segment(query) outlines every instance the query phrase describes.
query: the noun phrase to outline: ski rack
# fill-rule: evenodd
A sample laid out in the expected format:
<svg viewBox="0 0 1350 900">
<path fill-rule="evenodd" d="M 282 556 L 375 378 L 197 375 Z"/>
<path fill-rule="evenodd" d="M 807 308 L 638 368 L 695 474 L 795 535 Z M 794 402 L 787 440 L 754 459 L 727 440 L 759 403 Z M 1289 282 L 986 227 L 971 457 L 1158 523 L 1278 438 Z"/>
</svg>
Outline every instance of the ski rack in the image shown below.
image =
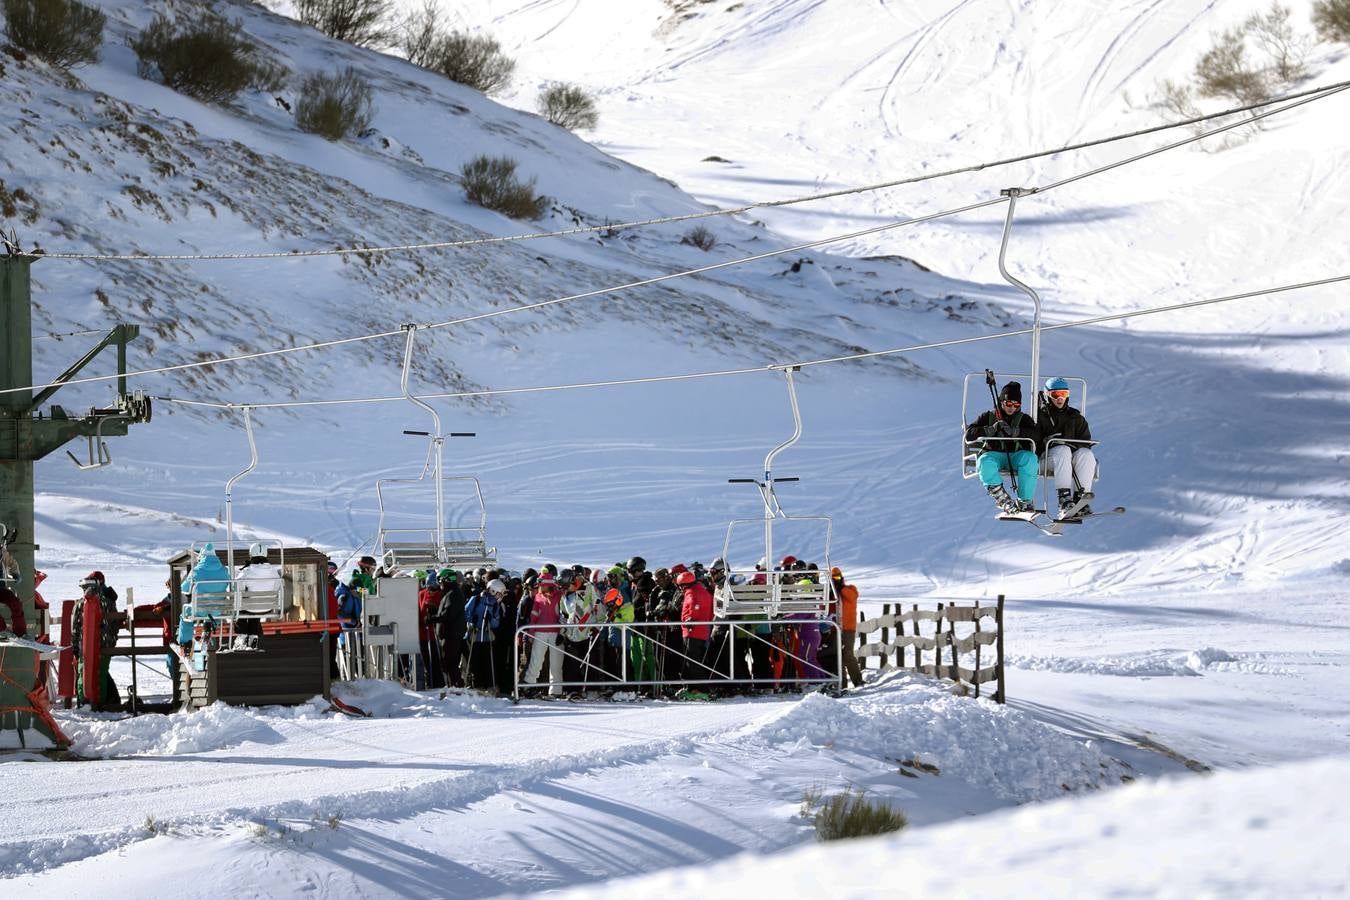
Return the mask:
<svg viewBox="0 0 1350 900">
<path fill-rule="evenodd" d="M 793 375 L 800 366 L 783 367 L 794 425 L 793 434 L 770 450 L 763 463 L 763 480 L 748 478 L 728 478 L 728 483 L 755 483 L 761 496 L 763 511 L 762 518 L 733 520 L 728 524 L 722 555 L 728 566 L 724 579 L 714 592 L 714 612 L 716 616 L 741 615 L 768 617 L 793 614 L 827 616 L 829 604 L 828 590 L 822 576 L 829 572 L 832 535 L 832 519 L 827 516 L 790 516 L 782 508 L 774 489 L 775 484 L 800 481 L 797 477 L 774 478 L 771 465 L 778 454 L 797 443 L 802 434 L 803 428 Z M 825 537 L 824 558 L 817 582 L 787 583 L 786 579 L 798 575 L 774 567 L 773 530 L 776 522 L 824 522 Z M 733 568 L 730 561 L 732 538 L 737 525 L 761 524 L 764 535 L 763 571 L 757 568 Z"/>
</svg>

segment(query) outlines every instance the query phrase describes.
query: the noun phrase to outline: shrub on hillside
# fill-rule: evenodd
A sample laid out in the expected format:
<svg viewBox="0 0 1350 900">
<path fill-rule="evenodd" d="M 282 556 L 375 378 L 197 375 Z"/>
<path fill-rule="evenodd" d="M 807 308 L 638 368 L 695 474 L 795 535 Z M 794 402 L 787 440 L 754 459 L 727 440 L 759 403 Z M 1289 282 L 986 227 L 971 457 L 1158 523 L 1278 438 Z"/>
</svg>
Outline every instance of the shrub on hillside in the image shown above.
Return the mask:
<svg viewBox="0 0 1350 900">
<path fill-rule="evenodd" d="M 207 103 L 227 103 L 245 88 L 273 89 L 285 80 L 285 70 L 277 64 L 258 59 L 257 48 L 243 37 L 238 25 L 208 14 L 204 14 L 195 19 L 179 23 L 161 14 L 130 43 L 138 58 L 138 75 L 150 79 L 156 70 L 165 86 Z"/>
<path fill-rule="evenodd" d="M 489 157 L 483 154 L 462 165 L 461 174 L 467 197 L 473 203 L 518 219 L 535 219 L 542 215 L 545 207 L 545 199 L 534 193 L 535 179 L 522 183 L 516 176 L 516 161 L 508 157 Z"/>
<path fill-rule="evenodd" d="M 716 237 L 712 231 L 703 225 L 696 225 L 682 236 L 680 243 L 693 246 L 705 252 L 710 251 L 717 243 Z"/>
<path fill-rule="evenodd" d="M 393 5 L 391 0 L 296 0 L 296 14 L 300 20 L 333 38 L 363 47 L 380 48 L 389 46 L 395 41 L 395 32 L 388 20 Z"/>
<path fill-rule="evenodd" d="M 435 38 L 428 53 L 426 66 L 452 80 L 489 94 L 509 85 L 516 61 L 502 53 L 498 41 L 487 36 L 475 36 L 460 32 L 451 32 Z"/>
<path fill-rule="evenodd" d="M 374 112 L 373 91 L 369 84 L 351 67 L 330 75 L 317 72 L 304 79 L 295 108 L 296 124 L 302 130 L 336 141 L 351 135 L 359 134 L 369 128 Z"/>
<path fill-rule="evenodd" d="M 1316 0 L 1313 5 L 1312 20 L 1320 38 L 1325 41 L 1350 42 L 1350 0 Z"/>
<path fill-rule="evenodd" d="M 1201 57 L 1194 70 L 1198 94 L 1208 97 L 1229 97 L 1242 103 L 1251 103 L 1264 98 L 1269 91 L 1264 73 L 1252 66 L 1247 57 L 1245 41 L 1246 28 L 1240 27 L 1226 30 L 1215 37 L 1214 43 Z"/>
<path fill-rule="evenodd" d="M 1245 29 L 1253 38 L 1270 62 L 1272 73 L 1279 82 L 1287 83 L 1302 79 L 1307 73 L 1306 60 L 1309 45 L 1306 37 L 1296 32 L 1291 22 L 1291 9 L 1276 2 L 1265 13 L 1251 15 L 1245 24 Z"/>
<path fill-rule="evenodd" d="M 93 63 L 97 61 L 106 19 L 104 12 L 74 0 L 2 0 L 8 36 L 14 45 L 60 68 Z"/>
<path fill-rule="evenodd" d="M 541 115 L 551 123 L 570 130 L 581 128 L 594 128 L 598 121 L 598 113 L 593 99 L 580 87 L 576 85 L 559 83 L 550 85 L 542 89 L 537 99 L 537 107 Z"/>
<path fill-rule="evenodd" d="M 403 19 L 398 28 L 399 44 L 409 62 L 424 68 L 431 68 L 432 54 L 442 33 L 441 28 L 442 12 L 436 0 L 425 0 L 421 9 L 411 12 Z"/>
<path fill-rule="evenodd" d="M 869 800 L 862 791 L 841 793 L 825 799 L 818 790 L 811 790 L 804 795 L 801 813 L 813 820 L 818 839 L 828 841 L 890 833 L 903 829 L 909 822 L 901 811 L 893 809 L 886 804 Z"/>
</svg>

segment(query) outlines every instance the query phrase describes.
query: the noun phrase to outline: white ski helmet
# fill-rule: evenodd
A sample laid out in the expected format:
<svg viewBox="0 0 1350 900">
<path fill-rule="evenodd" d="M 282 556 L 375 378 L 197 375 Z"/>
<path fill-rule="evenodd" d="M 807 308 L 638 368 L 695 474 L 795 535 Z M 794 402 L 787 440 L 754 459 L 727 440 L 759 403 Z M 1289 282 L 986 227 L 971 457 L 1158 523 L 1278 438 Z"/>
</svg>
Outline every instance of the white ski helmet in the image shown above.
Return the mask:
<svg viewBox="0 0 1350 900">
<path fill-rule="evenodd" d="M 497 596 L 505 595 L 507 588 L 505 583 L 499 579 L 492 579 L 486 586 L 487 591 Z"/>
<path fill-rule="evenodd" d="M 255 542 L 250 545 L 249 550 L 249 555 L 250 559 L 266 559 L 267 553 L 264 544 L 261 542 Z"/>
</svg>

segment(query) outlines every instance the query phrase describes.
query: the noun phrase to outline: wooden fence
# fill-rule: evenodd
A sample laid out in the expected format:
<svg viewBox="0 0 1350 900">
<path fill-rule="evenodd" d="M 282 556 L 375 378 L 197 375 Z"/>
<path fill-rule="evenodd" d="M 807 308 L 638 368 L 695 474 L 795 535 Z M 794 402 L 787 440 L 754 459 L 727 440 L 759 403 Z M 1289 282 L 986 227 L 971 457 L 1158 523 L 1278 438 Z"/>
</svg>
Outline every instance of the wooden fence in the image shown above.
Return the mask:
<svg viewBox="0 0 1350 900">
<path fill-rule="evenodd" d="M 920 609 L 916 602 L 906 611 L 903 603 L 883 603 L 881 615 L 871 619 L 861 618 L 856 630 L 859 643 L 855 653 L 864 669 L 872 658 L 878 658 L 880 669 L 895 668 L 952 680 L 972 688 L 974 696 L 979 697 L 983 683 L 997 682 L 993 698 L 998 703 L 1006 703 L 1003 628 L 1004 595 L 999 594 L 995 605 L 983 605 L 977 600 L 968 605 L 955 603 L 938 603 L 935 609 Z M 921 623 L 934 622 L 932 634 L 921 634 Z M 906 623 L 912 623 L 912 634 L 906 634 Z M 965 633 L 957 634 L 958 623 Z"/>
</svg>

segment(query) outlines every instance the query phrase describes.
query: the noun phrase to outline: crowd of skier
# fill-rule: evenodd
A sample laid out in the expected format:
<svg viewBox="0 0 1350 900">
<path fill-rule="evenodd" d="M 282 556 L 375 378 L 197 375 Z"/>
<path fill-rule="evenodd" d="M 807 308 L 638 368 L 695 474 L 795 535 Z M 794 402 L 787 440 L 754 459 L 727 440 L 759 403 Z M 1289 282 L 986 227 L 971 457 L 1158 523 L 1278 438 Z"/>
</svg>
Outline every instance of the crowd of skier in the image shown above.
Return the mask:
<svg viewBox="0 0 1350 900">
<path fill-rule="evenodd" d="M 624 689 L 651 696 L 771 690 L 835 683 L 847 675 L 857 687 L 863 682 L 854 653 L 858 592 L 835 567 L 827 577 L 831 622 L 821 623 L 817 614 L 799 614 L 776 621 L 736 623 L 736 617 L 715 620 L 713 594 L 728 576 L 724 561 L 682 563 L 649 571 L 642 556 L 604 568 L 547 565 L 515 575 L 500 569 L 418 571 L 420 656 L 419 687 L 466 687 L 504 695 L 516 688 L 546 690 L 550 696 L 607 694 Z M 376 560 L 367 555 L 345 579 L 339 578 L 336 564 L 329 565 L 331 614 L 353 630 L 359 625 L 363 598 L 378 590 Z M 818 583 L 822 575 L 816 565 L 788 556 L 770 573 L 761 565 L 753 579 L 764 584 L 769 578 Z"/>
</svg>

